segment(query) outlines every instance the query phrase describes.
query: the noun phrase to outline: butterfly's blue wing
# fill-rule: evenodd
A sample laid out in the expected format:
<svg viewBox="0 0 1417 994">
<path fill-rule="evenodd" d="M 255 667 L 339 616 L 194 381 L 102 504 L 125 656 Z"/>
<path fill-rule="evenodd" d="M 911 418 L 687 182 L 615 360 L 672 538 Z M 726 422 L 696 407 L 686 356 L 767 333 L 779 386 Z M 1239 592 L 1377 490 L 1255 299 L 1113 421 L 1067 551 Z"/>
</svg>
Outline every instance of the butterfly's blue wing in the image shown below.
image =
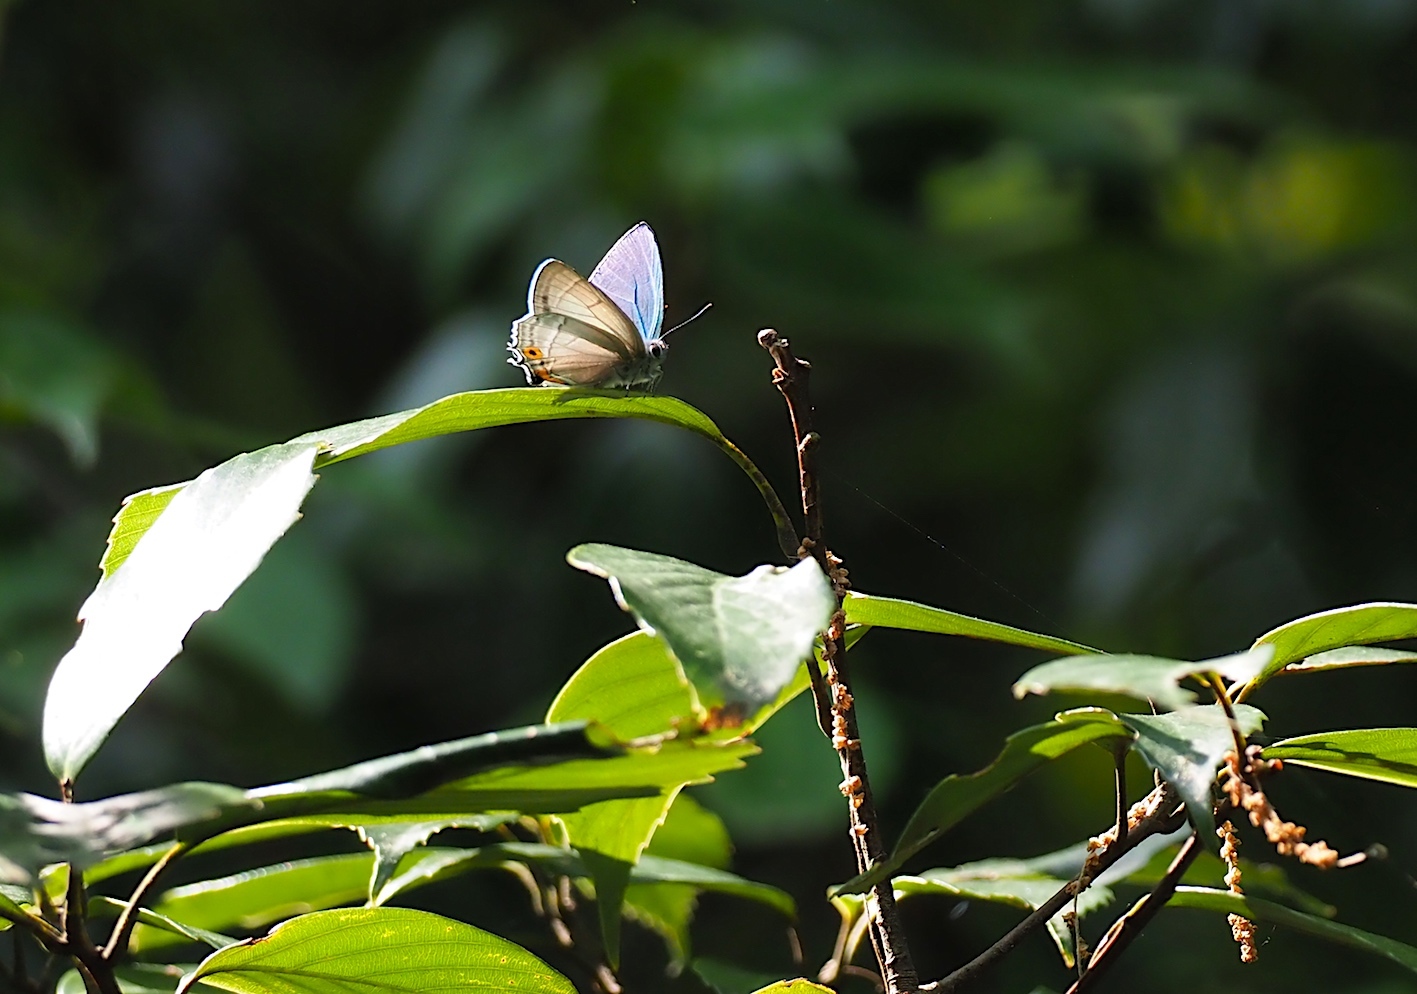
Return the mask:
<svg viewBox="0 0 1417 994">
<path fill-rule="evenodd" d="M 612 300 L 633 322 L 646 342 L 658 340 L 662 326 L 664 307 L 662 262 L 654 234 L 648 223 L 640 222 L 620 237 L 597 265 L 589 280 Z"/>
</svg>

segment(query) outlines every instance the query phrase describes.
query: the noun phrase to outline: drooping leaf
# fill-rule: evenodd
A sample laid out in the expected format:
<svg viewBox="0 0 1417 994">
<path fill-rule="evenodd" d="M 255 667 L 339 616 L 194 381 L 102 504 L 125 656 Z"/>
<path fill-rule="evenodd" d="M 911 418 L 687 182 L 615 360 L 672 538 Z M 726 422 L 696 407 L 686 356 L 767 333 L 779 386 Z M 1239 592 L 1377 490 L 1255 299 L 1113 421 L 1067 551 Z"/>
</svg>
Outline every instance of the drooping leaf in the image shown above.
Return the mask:
<svg viewBox="0 0 1417 994">
<path fill-rule="evenodd" d="M 1236 914 L 1257 922 L 1266 922 L 1292 929 L 1317 938 L 1384 957 L 1412 971 L 1417 973 L 1417 949 L 1404 943 L 1257 898 L 1233 894 L 1225 890 L 1180 885 L 1168 903 L 1173 907 L 1194 908 L 1224 914 Z"/>
<path fill-rule="evenodd" d="M 1293 884 L 1287 876 L 1284 866 L 1270 863 L 1257 863 L 1241 857 L 1242 887 L 1247 894 L 1275 899 L 1306 913 L 1330 919 L 1336 915 L 1337 909 Z M 1143 865 L 1127 872 L 1115 881 L 1149 889 L 1163 878 L 1179 848 L 1175 843 L 1157 849 Z M 1224 880 L 1229 867 L 1216 853 L 1201 852 L 1182 877 L 1181 884 L 1225 889 Z"/>
<path fill-rule="evenodd" d="M 1264 759 L 1281 759 L 1286 763 L 1407 787 L 1417 787 L 1417 728 L 1373 728 L 1308 734 L 1282 740 L 1264 748 Z"/>
<path fill-rule="evenodd" d="M 731 863 L 732 845 L 723 819 L 700 805 L 686 792 L 681 792 L 645 850 L 645 857 L 694 864 L 713 870 L 726 871 Z M 688 962 L 691 952 L 690 927 L 697 904 L 699 889 L 691 884 L 675 882 L 634 883 L 634 874 L 625 895 L 625 915 L 656 931 L 665 940 L 671 960 L 671 969 L 678 971 Z"/>
<path fill-rule="evenodd" d="M 605 545 L 576 546 L 566 557 L 571 564 L 609 580 L 617 600 L 644 629 L 660 637 L 679 661 L 703 708 L 725 708 L 743 719 L 770 702 L 791 682 L 801 663 L 811 655 L 814 640 L 825 629 L 836 603 L 829 583 L 813 559 L 803 559 L 790 569 L 763 566 L 740 578 L 723 575 L 673 558 Z"/>
<path fill-rule="evenodd" d="M 1095 708 L 1095 713 L 1071 716 L 1021 730 L 1008 738 L 1003 750 L 991 765 L 974 774 L 949 776 L 935 786 L 912 815 L 890 855 L 870 870 L 833 889 L 834 894 L 862 893 L 892 874 L 910 858 L 954 825 L 1039 767 L 1085 744 L 1132 734 L 1110 713 Z"/>
<path fill-rule="evenodd" d="M 378 904 L 384 904 L 413 889 L 479 869 L 501 869 L 513 863 L 535 864 L 556 875 L 587 879 L 590 874 L 579 854 L 573 849 L 534 843 L 497 843 L 473 849 L 430 847 L 412 853 L 395 876 L 378 896 Z M 749 880 L 726 871 L 682 860 L 646 855 L 630 870 L 631 885 L 683 885 L 755 901 L 791 917 L 796 915 L 795 903 L 790 895 L 774 887 Z"/>
<path fill-rule="evenodd" d="M 451 395 L 418 408 L 308 433 L 289 444 L 315 444 L 320 450 L 315 469 L 395 445 L 471 430 L 541 421 L 606 418 L 637 418 L 679 427 L 708 439 L 733 460 L 754 482 L 772 514 L 783 550 L 796 550 L 798 540 L 780 500 L 756 466 L 720 432 L 712 420 L 693 407 L 672 397 L 585 389 L 552 389 L 536 387 L 474 391 Z M 133 495 L 118 512 L 103 565 L 106 575 L 116 568 L 179 490 L 190 484 L 179 484 Z"/>
<path fill-rule="evenodd" d="M 1255 646 L 1271 645 L 1275 648 L 1271 662 L 1241 690 L 1237 699 L 1244 699 L 1288 665 L 1328 650 L 1417 637 L 1417 605 L 1393 602 L 1375 602 L 1334 609 L 1296 619 L 1268 632 L 1256 640 Z"/>
<path fill-rule="evenodd" d="M 1218 673 L 1233 681 L 1250 679 L 1268 663 L 1273 649 L 1267 645 L 1249 652 L 1196 662 L 1137 655 L 1101 655 L 1073 656 L 1044 663 L 1026 672 L 1013 686 L 1014 697 L 1055 692 L 1119 694 L 1154 703 L 1169 710 L 1183 708 L 1195 701 L 1196 695 L 1178 684 L 1186 678 L 1209 672 Z"/>
<path fill-rule="evenodd" d="M 49 768 L 60 781 L 72 781 L 139 695 L 181 649 L 182 641 L 197 618 L 220 607 L 242 581 L 254 571 L 269 548 L 298 519 L 298 509 L 316 479 L 312 470 L 317 448 L 312 443 L 289 443 L 241 455 L 205 472 L 173 497 L 116 569 L 104 576 L 79 612 L 85 626 L 77 642 L 56 668 L 45 703 L 43 726 L 44 749 Z"/>
<path fill-rule="evenodd" d="M 601 743 L 582 722 L 553 727 L 539 726 L 474 737 L 360 764 L 338 771 L 250 791 L 215 784 L 185 784 L 93 802 L 65 804 L 29 795 L 0 795 L 0 855 L 32 874 L 51 862 L 87 864 L 174 833 L 193 843 L 249 824 L 320 814 L 341 825 L 457 818 L 487 812 L 562 813 L 609 798 L 658 796 L 672 784 L 696 781 L 737 766 L 757 749 L 750 742 L 712 743 L 678 740 L 626 748 Z"/>
<path fill-rule="evenodd" d="M 251 930 L 295 915 L 365 900 L 374 859 L 372 852 L 308 858 L 262 867 L 227 876 L 186 884 L 169 890 L 159 896 L 152 911 L 190 929 L 220 932 L 225 929 Z M 148 951 L 172 945 L 181 939 L 170 932 L 139 926 L 132 940 L 133 951 Z"/>
<path fill-rule="evenodd" d="M 139 925 L 133 934 L 135 947 L 138 931 L 148 934 L 165 933 L 176 938 L 160 944 L 165 945 L 183 941 L 207 945 L 213 949 L 219 949 L 240 941 L 230 936 L 178 921 L 150 908 L 140 907 L 135 915 Z M 127 902 L 104 896 L 93 896 L 90 900 L 90 913 L 92 918 L 115 917 L 123 912 L 128 906 Z M 150 943 L 149 948 L 160 943 Z"/>
<path fill-rule="evenodd" d="M 917 876 L 901 876 L 891 879 L 898 899 L 922 895 L 934 895 L 1003 904 L 1033 911 L 1051 899 L 1070 880 L 1041 871 L 1032 860 L 992 859 L 955 867 L 928 870 Z M 1059 912 L 1045 924 L 1068 969 L 1075 965 L 1075 944 L 1072 932 Z M 1077 896 L 1076 913 L 1081 918 L 1110 904 L 1114 898 L 1111 889 L 1097 882 Z M 1071 901 L 1064 910 L 1073 911 L 1074 905 Z"/>
<path fill-rule="evenodd" d="M 629 738 L 670 731 L 677 725 L 691 731 L 696 725 L 691 690 L 661 641 L 642 634 L 619 640 L 592 656 L 565 685 L 548 710 L 547 722 L 609 717 L 610 727 L 618 736 Z M 661 824 L 683 785 L 669 784 L 660 796 L 600 802 L 559 817 L 569 844 L 578 851 L 595 884 L 597 906 L 605 951 L 612 968 L 618 964 L 622 904 L 633 867 Z"/>
<path fill-rule="evenodd" d="M 1117 717 L 1138 732 L 1133 748 L 1181 794 L 1193 822 L 1207 841 L 1214 842 L 1212 788 L 1224 754 L 1235 749 L 1232 727 L 1220 704 L 1191 707 L 1161 715 L 1122 714 Z M 1242 733 L 1247 736 L 1260 729 L 1265 719 L 1263 712 L 1247 705 L 1235 705 L 1236 718 Z"/>
<path fill-rule="evenodd" d="M 29 917 L 21 904 L 30 903 L 33 899 L 28 888 L 9 884 L 0 884 L 0 932 L 10 928 L 12 923 L 25 921 Z"/>
<path fill-rule="evenodd" d="M 188 991 L 196 980 L 235 994 L 285 994 L 296 989 L 313 994 L 396 994 L 465 991 L 469 989 L 506 994 L 576 994 L 572 983 L 527 951 L 506 940 L 466 924 L 426 912 L 391 908 L 362 908 L 316 912 L 283 922 L 262 939 L 239 944 L 211 954 L 183 982 L 178 991 Z"/>
<path fill-rule="evenodd" d="M 487 816 L 471 815 L 464 817 L 412 822 L 365 823 L 354 827 L 362 840 L 368 844 L 374 853 L 373 869 L 367 885 L 367 896 L 371 903 L 395 872 L 405 856 L 416 848 L 424 846 L 432 835 L 450 828 L 472 828 L 486 831 Z M 497 817 L 495 823 L 504 823 L 511 818 Z"/>
<path fill-rule="evenodd" d="M 900 599 L 864 594 L 852 591 L 848 594 L 843 605 L 848 623 L 966 637 L 1067 654 L 1096 654 L 1098 650 L 1075 642 Z"/>
</svg>

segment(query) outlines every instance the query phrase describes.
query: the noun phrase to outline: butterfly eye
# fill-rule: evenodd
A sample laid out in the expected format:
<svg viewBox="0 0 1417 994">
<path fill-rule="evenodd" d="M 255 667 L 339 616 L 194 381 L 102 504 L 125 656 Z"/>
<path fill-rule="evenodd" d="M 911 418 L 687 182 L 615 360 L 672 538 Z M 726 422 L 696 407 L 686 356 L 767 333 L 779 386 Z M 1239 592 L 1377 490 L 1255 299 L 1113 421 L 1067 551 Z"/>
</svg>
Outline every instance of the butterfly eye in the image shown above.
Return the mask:
<svg viewBox="0 0 1417 994">
<path fill-rule="evenodd" d="M 647 354 L 651 357 L 658 357 L 663 355 L 667 350 L 667 343 L 660 339 L 654 339 L 646 342 L 646 348 Z"/>
</svg>

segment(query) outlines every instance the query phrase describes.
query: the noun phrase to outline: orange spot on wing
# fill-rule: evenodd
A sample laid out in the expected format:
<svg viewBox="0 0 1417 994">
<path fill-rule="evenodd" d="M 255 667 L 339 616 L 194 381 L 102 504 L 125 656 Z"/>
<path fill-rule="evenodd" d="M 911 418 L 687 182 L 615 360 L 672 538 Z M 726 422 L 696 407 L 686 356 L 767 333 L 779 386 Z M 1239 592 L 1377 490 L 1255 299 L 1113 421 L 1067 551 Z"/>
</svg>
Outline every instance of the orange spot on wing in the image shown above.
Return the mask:
<svg viewBox="0 0 1417 994">
<path fill-rule="evenodd" d="M 528 346 L 521 350 L 524 357 L 530 359 L 540 359 L 544 357 L 544 353 L 540 348 L 533 346 Z"/>
</svg>

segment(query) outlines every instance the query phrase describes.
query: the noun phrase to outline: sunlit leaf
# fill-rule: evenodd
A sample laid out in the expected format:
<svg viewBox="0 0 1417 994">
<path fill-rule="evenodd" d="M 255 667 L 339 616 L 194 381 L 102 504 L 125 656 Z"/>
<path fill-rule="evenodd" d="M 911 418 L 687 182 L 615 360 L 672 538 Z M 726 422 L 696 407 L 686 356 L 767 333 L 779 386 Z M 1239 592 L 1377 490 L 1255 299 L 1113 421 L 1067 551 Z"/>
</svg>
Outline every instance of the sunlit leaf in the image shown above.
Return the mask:
<svg viewBox="0 0 1417 994">
<path fill-rule="evenodd" d="M 640 636 L 618 640 L 592 656 L 568 682 L 548 709 L 547 722 L 599 718 L 607 712 L 615 734 L 628 738 L 668 731 L 678 724 L 690 730 L 695 726 L 692 694 L 679 669 L 664 651 L 662 640 Z M 612 967 L 618 964 L 621 909 L 632 868 L 666 816 L 683 784 L 670 784 L 660 796 L 601 802 L 560 817 L 569 844 L 576 848 L 594 880 L 604 946 Z"/>
<path fill-rule="evenodd" d="M 831 989 L 802 978 L 785 980 L 761 988 L 752 994 L 831 994 Z"/>
<path fill-rule="evenodd" d="M 1179 886 L 1169 902 L 1169 906 L 1200 909 L 1225 914 L 1236 914 L 1257 922 L 1265 922 L 1292 929 L 1313 937 L 1384 957 L 1412 971 L 1417 973 L 1417 949 L 1404 943 L 1257 898 L 1233 894 L 1225 890 L 1185 886 Z"/>
<path fill-rule="evenodd" d="M 1128 735 L 1130 731 L 1108 712 L 1099 711 L 1096 715 L 1072 716 L 1066 721 L 1053 721 L 1021 730 L 1008 737 L 1003 750 L 991 765 L 974 774 L 949 776 L 935 786 L 912 815 L 890 855 L 870 870 L 833 889 L 836 894 L 861 893 L 890 876 L 910 858 L 964 818 L 1041 766 L 1085 744 Z"/>
<path fill-rule="evenodd" d="M 1298 662 L 1288 664 L 1284 669 L 1284 673 L 1318 672 L 1336 669 L 1417 662 L 1417 652 L 1369 646 L 1350 646 L 1326 651 L 1309 656 Z"/>
<path fill-rule="evenodd" d="M 572 419 L 636 418 L 675 426 L 705 437 L 731 458 L 754 482 L 772 514 L 784 549 L 795 549 L 798 542 L 787 515 L 770 484 L 748 458 L 723 436 L 710 417 L 676 398 L 627 392 L 535 387 L 473 391 L 451 395 L 418 408 L 308 433 L 292 441 L 290 445 L 315 445 L 321 450 L 315 469 L 396 445 L 460 432 L 523 423 Z M 114 570 L 160 515 L 177 490 L 191 484 L 178 484 L 130 496 L 118 513 L 103 563 L 106 575 Z"/>
<path fill-rule="evenodd" d="M 1200 830 L 1203 839 L 1214 842 L 1212 787 L 1224 754 L 1235 749 L 1232 727 L 1220 704 L 1186 708 L 1162 715 L 1121 714 L 1117 717 L 1138 732 L 1133 748 L 1155 769 L 1180 792 L 1193 822 Z M 1266 716 L 1257 709 L 1246 705 L 1235 705 L 1235 714 L 1241 733 L 1247 736 L 1259 730 Z"/>
<path fill-rule="evenodd" d="M 851 592 L 843 602 L 847 620 L 851 623 L 973 638 L 1068 654 L 1091 654 L 1099 651 L 1068 640 L 1041 634 L 909 601 Z"/>
<path fill-rule="evenodd" d="M 1241 700 L 1290 664 L 1332 649 L 1412 638 L 1417 637 L 1417 605 L 1392 602 L 1375 602 L 1333 609 L 1297 619 L 1270 631 L 1257 639 L 1255 646 L 1270 645 L 1274 646 L 1274 656 L 1262 672 L 1251 679 L 1240 693 Z"/>
<path fill-rule="evenodd" d="M 1196 694 L 1178 685 L 1181 680 L 1204 673 L 1217 673 L 1231 680 L 1246 680 L 1259 672 L 1268 662 L 1272 649 L 1265 645 L 1250 652 L 1196 662 L 1137 655 L 1093 655 L 1069 657 L 1044 663 L 1026 672 L 1013 686 L 1014 697 L 1055 692 L 1119 694 L 1154 703 L 1169 710 L 1183 708 L 1195 701 Z"/>
<path fill-rule="evenodd" d="M 615 641 L 597 651 L 566 681 L 547 711 L 547 722 L 581 719 L 592 719 L 622 740 L 694 727 L 695 721 L 692 694 L 681 671 L 662 641 L 645 632 L 636 632 Z"/>
<path fill-rule="evenodd" d="M 188 991 L 195 980 L 237 994 L 284 994 L 297 988 L 310 994 L 349 994 L 353 991 L 434 994 L 472 989 L 507 994 L 576 994 L 572 984 L 532 954 L 506 940 L 466 924 L 426 912 L 391 908 L 363 908 L 319 912 L 295 918 L 276 927 L 268 936 L 212 953 L 182 984 L 180 991 Z"/>
<path fill-rule="evenodd" d="M 139 924 L 130 941 L 134 948 L 142 943 L 137 934 L 169 936 L 167 941 L 149 943 L 148 947 L 184 942 L 203 944 L 218 950 L 239 941 L 233 937 L 189 924 L 177 921 L 158 911 L 140 906 L 135 916 Z M 129 906 L 127 902 L 104 896 L 93 896 L 90 900 L 90 914 L 92 918 L 116 917 Z"/>
<path fill-rule="evenodd" d="M 618 601 L 647 630 L 664 640 L 682 667 L 704 708 L 728 708 L 743 718 L 774 699 L 781 689 L 791 682 L 801 663 L 811 655 L 814 640 L 825 628 L 836 605 L 830 584 L 813 559 L 804 559 L 790 569 L 763 566 L 742 577 L 727 576 L 673 558 L 605 545 L 580 545 L 566 557 L 572 564 L 609 580 Z"/>
<path fill-rule="evenodd" d="M 317 857 L 280 863 L 223 877 L 186 884 L 161 893 L 152 910 L 188 928 L 212 931 L 227 929 L 251 930 L 296 915 L 363 901 L 367 894 L 374 857 L 370 852 Z M 133 936 L 132 949 L 139 952 L 165 947 L 179 940 L 170 932 L 140 927 Z"/>
<path fill-rule="evenodd" d="M 72 781 L 138 696 L 178 652 L 191 625 L 204 613 L 217 609 L 259 564 L 269 547 L 298 519 L 298 508 L 316 479 L 312 471 L 314 444 L 291 443 L 240 455 L 202 474 L 171 501 L 116 570 L 104 576 L 79 612 L 85 626 L 76 644 L 60 662 L 52 678 L 44 710 L 44 749 L 49 768 L 62 781 Z"/>
<path fill-rule="evenodd" d="M 1417 787 L 1417 728 L 1375 728 L 1316 733 L 1289 738 L 1264 747 L 1264 759 L 1280 759 L 1287 763 L 1408 787 Z"/>
<path fill-rule="evenodd" d="M 217 784 L 185 784 L 93 802 L 66 804 L 30 795 L 0 795 L 0 856 L 33 873 L 51 862 L 73 862 L 82 866 L 174 833 L 192 843 L 232 829 L 265 821 L 320 814 L 341 825 L 450 819 L 488 812 L 562 813 L 609 798 L 659 796 L 672 785 L 699 781 L 738 765 L 758 749 L 749 742 L 720 743 L 671 740 L 625 748 L 598 743 L 581 722 L 558 726 L 535 726 L 440 744 L 295 781 L 249 791 Z"/>
</svg>

